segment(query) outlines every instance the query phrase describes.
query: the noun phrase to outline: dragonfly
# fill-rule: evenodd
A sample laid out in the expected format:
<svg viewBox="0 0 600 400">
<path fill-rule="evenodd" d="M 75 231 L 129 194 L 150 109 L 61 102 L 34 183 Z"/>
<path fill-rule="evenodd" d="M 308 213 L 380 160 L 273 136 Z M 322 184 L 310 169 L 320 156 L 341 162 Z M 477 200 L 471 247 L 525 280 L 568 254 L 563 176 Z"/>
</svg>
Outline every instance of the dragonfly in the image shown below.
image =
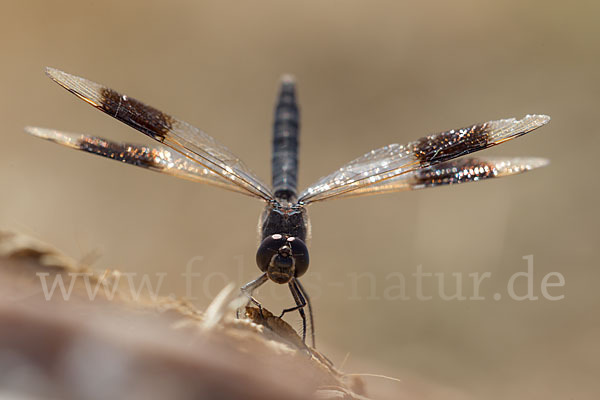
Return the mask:
<svg viewBox="0 0 600 400">
<path fill-rule="evenodd" d="M 271 186 L 267 185 L 237 156 L 207 133 L 173 116 L 98 83 L 52 68 L 46 68 L 46 74 L 59 85 L 94 107 L 128 125 L 162 145 L 154 147 L 113 141 L 104 138 L 37 127 L 25 127 L 29 134 L 72 148 L 150 170 L 200 183 L 216 186 L 264 201 L 264 206 L 259 225 L 259 244 L 255 260 L 262 274 L 241 288 L 241 293 L 261 310 L 261 305 L 254 296 L 255 290 L 269 280 L 289 287 L 295 306 L 283 309 L 279 317 L 297 310 L 302 320 L 302 341 L 306 342 L 307 318 L 313 347 L 316 347 L 312 303 L 300 280 L 309 268 L 309 253 L 306 243 L 311 231 L 306 206 L 327 200 L 420 189 L 478 181 L 518 174 L 547 165 L 549 160 L 541 158 L 500 158 L 468 155 L 503 143 L 528 133 L 548 123 L 551 118 L 545 115 L 527 115 L 522 118 L 499 119 L 429 135 L 405 144 L 392 144 L 370 151 L 348 163 L 298 193 L 297 187 L 300 116 L 296 93 L 295 79 L 290 74 L 282 77 L 274 113 L 271 165 L 272 169 Z"/>
</svg>

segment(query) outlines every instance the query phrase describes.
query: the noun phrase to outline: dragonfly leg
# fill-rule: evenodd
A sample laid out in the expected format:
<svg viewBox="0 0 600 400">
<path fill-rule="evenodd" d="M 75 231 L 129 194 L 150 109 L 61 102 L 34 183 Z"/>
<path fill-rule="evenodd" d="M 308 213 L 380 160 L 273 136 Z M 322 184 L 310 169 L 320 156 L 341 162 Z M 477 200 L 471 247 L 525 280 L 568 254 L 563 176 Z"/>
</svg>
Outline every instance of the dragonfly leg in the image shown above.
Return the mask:
<svg viewBox="0 0 600 400">
<path fill-rule="evenodd" d="M 298 310 L 301 316 L 303 324 L 302 337 L 304 343 L 306 338 L 306 316 L 303 308 L 307 305 L 306 301 L 304 297 L 300 291 L 296 283 L 296 279 L 294 279 L 288 283 L 288 284 L 293 297 L 296 303 L 295 307 L 284 309 L 280 315 L 279 318 L 283 317 L 285 313 L 294 311 Z"/>
<path fill-rule="evenodd" d="M 299 280 L 295 280 L 299 294 L 304 297 L 308 307 L 309 320 L 311 336 L 312 346 L 314 348 L 316 348 L 315 338 L 315 334 L 313 318 L 313 313 L 310 299 L 306 291 Z"/>
<path fill-rule="evenodd" d="M 256 279 L 248 283 L 241 287 L 242 294 L 248 297 L 248 301 L 246 305 L 251 303 L 257 306 L 262 314 L 262 306 L 252 295 L 254 291 L 268 280 L 267 274 L 265 273 Z M 239 312 L 238 315 L 239 318 Z"/>
</svg>

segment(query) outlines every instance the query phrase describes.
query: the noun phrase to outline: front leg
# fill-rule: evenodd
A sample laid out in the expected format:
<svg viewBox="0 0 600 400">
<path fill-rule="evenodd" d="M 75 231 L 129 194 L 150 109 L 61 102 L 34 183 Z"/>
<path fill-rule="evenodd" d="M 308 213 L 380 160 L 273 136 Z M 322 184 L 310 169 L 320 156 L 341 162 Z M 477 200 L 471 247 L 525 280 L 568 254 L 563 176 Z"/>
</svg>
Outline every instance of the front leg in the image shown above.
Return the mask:
<svg viewBox="0 0 600 400">
<path fill-rule="evenodd" d="M 279 319 L 283 317 L 285 313 L 293 311 L 298 310 L 301 316 L 303 324 L 302 337 L 304 343 L 306 338 L 306 316 L 304 310 L 304 308 L 307 304 L 304 298 L 299 289 L 295 278 L 288 283 L 290 290 L 295 301 L 297 305 L 294 307 L 283 310 L 279 317 Z"/>
<path fill-rule="evenodd" d="M 295 280 L 299 294 L 304 298 L 307 304 L 308 311 L 309 317 L 309 328 L 311 333 L 312 345 L 313 348 L 316 348 L 315 335 L 314 321 L 312 307 L 310 298 L 303 286 L 299 280 Z"/>
<path fill-rule="evenodd" d="M 256 279 L 250 282 L 241 287 L 242 294 L 249 298 L 246 306 L 251 303 L 252 303 L 258 307 L 262 316 L 262 306 L 253 296 L 254 291 L 268 280 L 267 274 L 265 273 Z M 239 318 L 239 312 L 238 315 Z"/>
</svg>

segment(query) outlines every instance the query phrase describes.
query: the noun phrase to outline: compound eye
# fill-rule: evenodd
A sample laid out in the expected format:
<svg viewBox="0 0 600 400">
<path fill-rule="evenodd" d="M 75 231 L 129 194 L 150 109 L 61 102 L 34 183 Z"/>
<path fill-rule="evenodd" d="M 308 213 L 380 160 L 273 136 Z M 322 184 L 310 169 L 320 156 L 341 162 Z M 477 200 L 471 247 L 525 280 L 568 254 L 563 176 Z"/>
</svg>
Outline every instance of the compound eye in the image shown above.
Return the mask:
<svg viewBox="0 0 600 400">
<path fill-rule="evenodd" d="M 295 277 L 299 277 L 303 275 L 307 270 L 309 265 L 309 257 L 308 250 L 306 245 L 301 239 L 294 237 L 290 237 L 286 240 L 291 246 L 292 252 L 292 256 L 295 261 Z"/>
<path fill-rule="evenodd" d="M 286 244 L 286 239 L 283 235 L 279 234 L 275 234 L 265 238 L 261 243 L 257 251 L 256 257 L 256 261 L 258 266 L 261 271 L 266 272 L 269 265 L 274 255 L 278 254 L 279 249 Z"/>
</svg>

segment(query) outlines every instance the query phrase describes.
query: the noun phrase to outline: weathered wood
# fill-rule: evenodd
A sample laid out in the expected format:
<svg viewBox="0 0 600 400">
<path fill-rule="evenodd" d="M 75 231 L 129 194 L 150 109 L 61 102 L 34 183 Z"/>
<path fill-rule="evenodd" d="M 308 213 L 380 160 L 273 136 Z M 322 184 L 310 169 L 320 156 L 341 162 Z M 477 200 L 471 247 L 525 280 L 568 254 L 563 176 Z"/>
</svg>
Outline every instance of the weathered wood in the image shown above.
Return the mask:
<svg viewBox="0 0 600 400">
<path fill-rule="evenodd" d="M 223 292 L 204 313 L 184 301 L 162 298 L 154 301 L 148 298 L 134 299 L 119 287 L 111 299 L 101 286 L 94 299 L 90 299 L 89 289 L 101 284 L 111 288 L 119 272 L 109 271 L 103 274 L 77 267 L 66 257 L 46 246 L 12 233 L 0 232 L 0 377 L 2 391 L 17 393 L 20 397 L 79 399 L 140 398 L 147 399 L 328 399 L 362 399 L 362 383 L 355 377 L 346 377 L 319 353 L 305 346 L 291 327 L 265 310 L 262 315 L 253 307 L 246 310 L 253 319 L 234 319 L 235 297 Z M 46 274 L 48 285 L 59 275 L 67 288 L 75 274 L 72 295 L 65 301 L 57 288 L 51 299 L 47 299 L 42 288 L 40 274 Z"/>
</svg>

